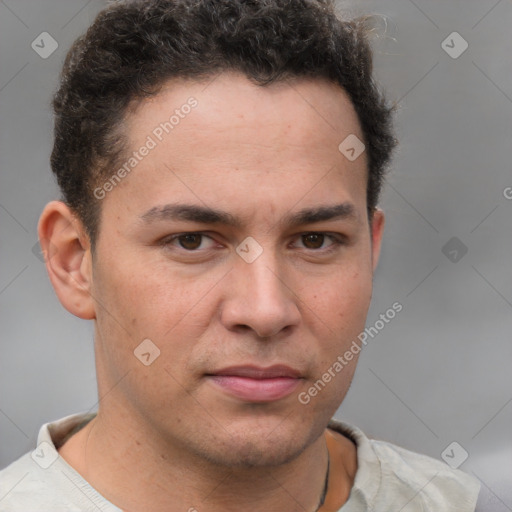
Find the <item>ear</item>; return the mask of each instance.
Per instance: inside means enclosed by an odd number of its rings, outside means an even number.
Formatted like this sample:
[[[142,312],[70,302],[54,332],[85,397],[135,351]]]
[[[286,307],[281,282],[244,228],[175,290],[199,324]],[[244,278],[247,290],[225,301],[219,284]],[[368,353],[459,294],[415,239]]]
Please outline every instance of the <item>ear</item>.
[[[384,213],[381,209],[377,208],[372,212],[371,226],[372,248],[372,264],[374,273],[377,266],[379,260],[381,245],[385,222],[385,218]]]
[[[38,235],[42,251],[45,256],[46,268],[53,287],[62,305],[75,316],[84,319],[95,319],[94,301],[91,295],[92,285],[92,263],[89,239],[81,222],[65,203],[58,201],[52,201],[46,205],[40,217],[38,227]]]

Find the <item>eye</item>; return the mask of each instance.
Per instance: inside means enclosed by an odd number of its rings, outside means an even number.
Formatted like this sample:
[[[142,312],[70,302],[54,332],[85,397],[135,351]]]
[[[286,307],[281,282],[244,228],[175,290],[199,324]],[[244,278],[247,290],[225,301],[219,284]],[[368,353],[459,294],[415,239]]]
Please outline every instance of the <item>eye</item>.
[[[342,236],[337,236],[321,232],[310,232],[300,235],[300,239],[304,247],[304,248],[315,251],[323,250],[323,252],[328,252],[336,249],[338,245],[343,245],[344,241]],[[324,243],[329,241],[332,242],[325,247]]]
[[[161,245],[174,247],[192,252],[200,249],[204,250],[212,247],[214,242],[212,238],[202,233],[191,232],[172,235],[161,240]],[[202,243],[207,240],[210,240],[210,245]]]

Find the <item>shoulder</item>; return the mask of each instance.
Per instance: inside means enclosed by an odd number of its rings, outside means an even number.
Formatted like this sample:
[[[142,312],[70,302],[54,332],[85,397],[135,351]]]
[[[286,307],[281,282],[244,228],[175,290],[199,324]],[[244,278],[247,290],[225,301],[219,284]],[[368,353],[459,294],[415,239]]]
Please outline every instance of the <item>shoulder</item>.
[[[382,475],[383,481],[396,487],[402,487],[405,497],[425,507],[417,510],[426,510],[475,511],[480,485],[476,479],[460,470],[449,467],[446,463],[428,456],[414,452],[384,441],[369,440],[381,464]]]
[[[352,439],[356,444],[358,451],[358,468],[353,488],[354,495],[361,495],[370,510],[402,510],[402,512],[423,512],[427,511],[438,512],[474,512],[480,487],[478,480],[460,470],[452,468],[440,460],[409,450],[385,441],[368,439],[362,431],[356,427],[342,422],[334,421],[328,426]]]
[[[25,454],[5,468],[0,471],[0,512],[49,512],[47,511],[64,512],[121,512],[118,508],[106,500],[81,477],[59,454],[55,444],[56,438],[64,437],[71,429],[84,420],[84,414],[72,415],[52,423],[44,424],[40,429],[36,446],[34,450]]]
[[[12,463],[0,472],[0,512],[46,512],[50,510],[57,511],[76,512],[106,510],[96,506],[89,498],[90,492],[83,488],[84,481],[76,474],[75,479],[64,462],[55,451],[45,446],[28,453]],[[35,460],[40,455],[42,463]]]
[[[33,512],[48,510],[48,506],[55,506],[58,476],[55,472],[55,468],[48,467],[45,469],[34,462],[35,452],[29,452],[12,463],[0,472],[0,512],[25,511],[29,510]],[[80,510],[71,506],[69,511]],[[51,460],[46,458],[47,463]],[[66,506],[71,505],[65,502]],[[45,456],[48,457],[48,451]]]

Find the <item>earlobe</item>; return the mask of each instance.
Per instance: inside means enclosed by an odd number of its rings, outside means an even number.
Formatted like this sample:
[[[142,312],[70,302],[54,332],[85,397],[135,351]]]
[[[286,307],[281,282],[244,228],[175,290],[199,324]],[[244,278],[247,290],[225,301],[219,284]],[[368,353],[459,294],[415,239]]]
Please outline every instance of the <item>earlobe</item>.
[[[380,208],[376,208],[372,215],[371,231],[372,241],[372,261],[373,271],[375,271],[379,260],[381,245],[385,222],[385,217],[384,213]]]
[[[38,232],[41,248],[45,256],[46,266],[50,280],[61,303],[67,310],[77,317],[85,319],[95,319],[94,301],[91,295],[92,281],[92,265],[90,247],[90,243],[81,222],[65,203],[58,201],[52,201],[46,205],[39,219]]]

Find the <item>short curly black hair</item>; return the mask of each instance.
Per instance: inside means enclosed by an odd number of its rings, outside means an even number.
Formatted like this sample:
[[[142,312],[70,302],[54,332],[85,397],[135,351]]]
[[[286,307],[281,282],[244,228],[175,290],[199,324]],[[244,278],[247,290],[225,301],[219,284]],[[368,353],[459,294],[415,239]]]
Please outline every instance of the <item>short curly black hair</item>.
[[[50,162],[65,201],[83,223],[93,246],[99,229],[101,206],[92,191],[119,163],[127,148],[121,125],[131,102],[156,94],[167,80],[174,78],[204,79],[224,71],[239,71],[255,83],[262,86],[291,78],[302,77],[326,79],[341,86],[349,96],[358,115],[367,148],[368,170],[367,204],[369,216],[377,204],[386,168],[397,141],[393,135],[392,114],[395,108],[387,103],[372,77],[372,52],[368,37],[368,17],[345,20],[337,17],[333,0],[133,0],[117,2],[100,12],[86,33],[76,40],[68,53],[62,70],[60,86],[53,99],[55,118],[55,139]]]

